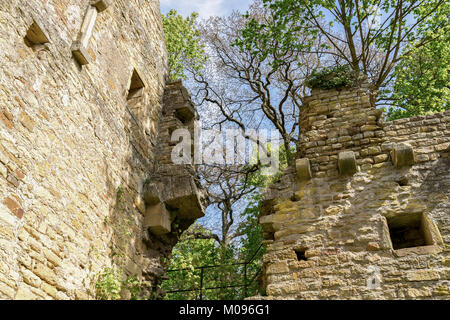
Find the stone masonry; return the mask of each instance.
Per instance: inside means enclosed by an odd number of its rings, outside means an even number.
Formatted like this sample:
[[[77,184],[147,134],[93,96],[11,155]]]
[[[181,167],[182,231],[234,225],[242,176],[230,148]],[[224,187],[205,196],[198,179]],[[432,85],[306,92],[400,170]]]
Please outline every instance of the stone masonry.
[[[166,126],[172,126],[178,116],[182,120],[176,125],[189,129],[191,124],[185,120],[186,113],[169,118],[175,109],[190,110],[192,118],[196,115],[186,91],[180,82],[166,84],[168,68],[158,0],[11,0],[0,3],[0,299],[95,299],[95,283],[99,274],[111,267],[123,270],[126,275],[138,277],[144,284],[146,297],[157,298],[163,295],[158,288],[166,267],[165,263],[181,232],[198,217],[203,215],[201,192],[193,166],[164,168],[160,160],[169,158],[168,149],[160,147],[171,144]],[[165,187],[163,196],[158,195],[158,201],[146,200],[152,196],[147,189],[162,179],[173,181]],[[180,198],[191,200],[189,209],[180,214]]]
[[[295,167],[288,167],[282,177],[267,192],[260,218],[267,247],[263,260],[263,279],[268,299],[450,299],[450,263],[450,111],[388,122],[383,121],[381,110],[375,108],[371,102],[372,95],[366,82],[354,88],[338,90],[313,89],[311,96],[307,98],[300,124],[301,135]]]

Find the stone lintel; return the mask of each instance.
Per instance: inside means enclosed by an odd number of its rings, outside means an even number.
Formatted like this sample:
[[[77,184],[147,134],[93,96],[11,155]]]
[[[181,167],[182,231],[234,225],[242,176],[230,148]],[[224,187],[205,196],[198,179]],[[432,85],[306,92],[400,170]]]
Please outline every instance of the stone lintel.
[[[86,65],[92,62],[92,58],[87,49],[83,47],[80,41],[75,41],[72,46],[72,52],[74,57],[78,62],[81,65]]]
[[[339,153],[338,158],[338,165],[339,173],[342,175],[351,175],[357,172],[357,168],[355,155],[353,151],[344,151]]]
[[[408,144],[404,143],[400,143],[395,145],[394,146],[391,155],[392,155],[392,159],[393,163],[396,168],[400,168],[406,166],[412,166],[414,163],[414,152],[412,146]]]
[[[144,225],[145,228],[149,228],[152,233],[156,235],[161,235],[165,234],[170,233],[171,229],[171,225],[170,212],[166,208],[164,203],[161,202],[157,204],[147,207],[145,212]]]
[[[296,172],[297,178],[301,181],[308,180],[312,178],[312,174],[311,169],[310,162],[308,158],[302,158],[300,159],[296,159]]]
[[[90,3],[90,4],[96,8],[98,12],[101,12],[105,10],[112,4],[113,0],[91,0]]]

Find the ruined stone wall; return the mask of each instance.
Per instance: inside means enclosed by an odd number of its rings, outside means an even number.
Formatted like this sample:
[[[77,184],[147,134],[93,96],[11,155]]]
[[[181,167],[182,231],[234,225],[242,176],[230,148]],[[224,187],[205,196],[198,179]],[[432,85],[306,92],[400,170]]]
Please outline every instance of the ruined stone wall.
[[[326,90],[314,89],[308,99],[301,121],[301,138],[295,167],[289,167],[282,178],[267,191],[260,218],[268,251],[263,257],[266,294],[271,299],[448,299],[450,279],[450,228],[450,111],[384,123],[380,111],[371,106],[369,86],[363,83],[359,88],[339,90]]]
[[[158,297],[157,287],[164,272],[163,258],[167,258],[178,236],[175,232],[160,236],[149,232],[144,225],[146,206],[143,196],[144,185],[149,183],[154,167],[165,85],[168,71],[159,5],[159,1],[125,0],[13,0],[0,3],[0,294],[0,299],[86,299],[95,297],[95,282],[107,267],[115,267],[146,282],[147,296]]]

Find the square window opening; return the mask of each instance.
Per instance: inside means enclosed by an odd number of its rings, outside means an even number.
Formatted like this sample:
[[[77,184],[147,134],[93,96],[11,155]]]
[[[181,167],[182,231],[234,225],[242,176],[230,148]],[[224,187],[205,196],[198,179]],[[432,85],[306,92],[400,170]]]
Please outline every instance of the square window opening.
[[[390,236],[394,250],[424,246],[435,244],[430,234],[429,226],[425,218],[423,213],[413,213],[396,216],[388,219],[387,220]]]

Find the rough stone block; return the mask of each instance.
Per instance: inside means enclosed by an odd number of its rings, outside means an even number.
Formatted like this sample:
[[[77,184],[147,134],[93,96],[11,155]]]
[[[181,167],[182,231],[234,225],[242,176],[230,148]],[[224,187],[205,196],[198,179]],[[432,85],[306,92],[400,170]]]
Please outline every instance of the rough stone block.
[[[85,65],[91,63],[91,57],[88,51],[89,39],[90,41],[95,24],[98,12],[95,7],[90,6],[87,12],[83,22],[78,40],[73,43],[72,47],[72,51],[73,55],[80,65]]]
[[[160,196],[160,192],[155,184],[146,184],[144,187],[144,200],[146,205],[148,206],[152,206],[157,204],[161,202]]]
[[[296,162],[296,172],[297,178],[301,181],[308,180],[312,178],[311,168],[309,159],[307,158],[303,158],[301,159],[297,159]]]
[[[98,14],[98,12],[96,8],[91,6],[88,9],[82,24],[80,33],[79,38],[79,40],[84,48],[88,48],[90,38],[91,38]]]
[[[408,144],[404,143],[399,143],[394,146],[392,152],[392,159],[393,163],[396,168],[400,168],[406,166],[410,166],[414,164],[414,152],[412,146]]]
[[[419,270],[415,271],[411,271],[406,274],[406,279],[409,281],[426,281],[439,280],[439,276],[437,272],[432,270]]]
[[[17,291],[17,292],[14,298],[16,300],[38,300],[39,298],[40,297],[36,295],[30,290],[24,286],[21,286]]]
[[[96,8],[98,12],[101,12],[105,10],[112,4],[113,0],[91,0],[90,3],[90,4]]]
[[[353,151],[344,151],[339,153],[338,158],[338,165],[339,171],[341,175],[349,175],[353,174],[357,172],[357,168],[355,155]]]
[[[145,214],[144,225],[145,228],[149,228],[152,233],[157,235],[161,235],[165,234],[170,233],[171,229],[171,225],[170,212],[166,208],[164,203],[160,202],[161,203],[151,206],[147,207]]]
[[[273,215],[268,215],[260,217],[259,221],[263,231],[268,232],[274,232],[273,225]]]
[[[177,215],[182,219],[196,219],[202,217],[204,214],[204,210],[200,198],[200,192],[196,186],[192,177],[185,177],[179,176],[166,180],[165,187],[165,196],[164,201],[171,207],[178,210]]]

